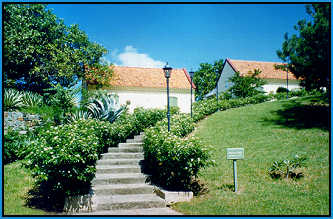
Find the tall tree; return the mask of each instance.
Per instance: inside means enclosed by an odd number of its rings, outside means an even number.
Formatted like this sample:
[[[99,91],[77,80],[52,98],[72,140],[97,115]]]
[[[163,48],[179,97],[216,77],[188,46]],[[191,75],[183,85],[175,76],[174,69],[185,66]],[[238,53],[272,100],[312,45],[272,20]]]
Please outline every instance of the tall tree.
[[[258,69],[254,69],[254,72],[250,71],[247,75],[242,76],[241,77],[239,72],[237,72],[228,80],[233,83],[232,87],[229,90],[234,96],[240,98],[251,97],[261,93],[264,93],[263,88],[262,86],[266,84],[266,82],[262,79],[257,76],[262,72]]]
[[[298,23],[294,28],[298,31],[298,35],[294,34],[289,38],[287,32],[285,35],[285,40],[282,46],[282,50],[278,50],[277,54],[283,61],[287,62],[287,66],[277,66],[280,68],[286,68],[291,72],[299,79],[301,80],[301,85],[308,89],[319,89],[323,87],[329,90],[330,88],[330,13],[331,11],[330,4],[314,4],[311,6],[307,4],[306,9],[307,13],[312,17],[311,21],[301,20]]]
[[[204,95],[208,93],[213,89],[216,87],[217,77],[218,79],[222,71],[223,65],[223,59],[221,59],[216,61],[215,60],[214,64],[205,63],[201,63],[200,66],[199,70],[195,72],[193,79],[193,81],[196,86],[195,96],[200,99],[204,97]]]
[[[105,81],[105,78],[110,78],[112,74],[112,70],[106,65],[100,62],[100,58],[107,53],[106,49],[100,45],[89,41],[88,37],[83,31],[79,29],[78,25],[66,26],[63,20],[58,19],[56,15],[43,4],[12,4],[4,3],[4,12],[3,16],[4,26],[3,36],[4,40],[3,67],[5,86],[40,92],[45,88],[50,88],[54,84],[59,84],[65,87],[70,87],[82,78],[94,78],[95,73],[97,81],[99,75],[103,72],[104,77],[101,82]],[[90,70],[95,68],[95,71]]]

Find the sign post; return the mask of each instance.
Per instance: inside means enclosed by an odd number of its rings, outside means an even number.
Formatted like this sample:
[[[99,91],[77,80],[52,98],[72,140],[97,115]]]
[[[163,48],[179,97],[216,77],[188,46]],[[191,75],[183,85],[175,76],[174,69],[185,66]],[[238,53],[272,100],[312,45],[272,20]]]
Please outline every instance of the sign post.
[[[234,192],[237,192],[238,188],[237,177],[237,160],[240,159],[244,159],[244,148],[227,148],[227,159],[229,160],[233,160],[233,165],[234,183]]]

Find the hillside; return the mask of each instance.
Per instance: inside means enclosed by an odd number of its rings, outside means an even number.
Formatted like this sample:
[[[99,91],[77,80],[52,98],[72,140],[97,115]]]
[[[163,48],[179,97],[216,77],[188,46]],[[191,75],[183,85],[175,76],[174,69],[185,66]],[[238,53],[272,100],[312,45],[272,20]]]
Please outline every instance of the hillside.
[[[187,203],[176,204],[173,208],[186,214],[207,215],[329,215],[329,131],[328,106],[314,104],[315,98],[308,97],[282,101],[270,102],[227,110],[215,113],[199,123],[194,135],[200,138],[204,143],[212,146],[213,158],[216,162],[216,166],[210,167],[201,172],[200,181],[205,184],[209,191]],[[306,157],[306,166],[301,169],[305,177],[296,180],[290,179],[272,179],[268,173],[268,170],[276,160],[292,159],[296,154]],[[226,159],[226,148],[244,147],[245,151],[245,159],[237,161],[238,171],[238,193],[233,193],[233,172],[232,161]]]

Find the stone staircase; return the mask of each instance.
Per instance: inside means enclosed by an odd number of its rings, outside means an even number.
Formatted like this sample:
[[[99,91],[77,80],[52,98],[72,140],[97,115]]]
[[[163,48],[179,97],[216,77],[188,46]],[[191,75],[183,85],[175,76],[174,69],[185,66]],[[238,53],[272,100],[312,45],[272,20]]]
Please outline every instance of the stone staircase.
[[[141,171],[140,161],[144,160],[143,151],[143,144],[142,142],[144,133],[140,133],[140,135],[134,137],[134,139],[129,139],[124,143],[119,143],[118,147],[114,148],[109,148],[107,153],[103,154],[101,159],[97,162],[96,169],[96,176],[92,183],[95,196],[95,205],[93,212],[85,213],[79,213],[86,215],[177,215],[178,213],[166,207],[166,202],[157,195],[153,193],[153,186],[145,183],[146,177]]]

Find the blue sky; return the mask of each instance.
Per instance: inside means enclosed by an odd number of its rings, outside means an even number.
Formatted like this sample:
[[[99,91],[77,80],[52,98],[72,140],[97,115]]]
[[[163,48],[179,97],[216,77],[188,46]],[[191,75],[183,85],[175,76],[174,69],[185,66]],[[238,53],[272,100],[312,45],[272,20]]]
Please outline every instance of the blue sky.
[[[48,5],[59,18],[63,18],[66,24],[79,24],[80,29],[86,32],[90,40],[99,43],[109,50],[109,54],[105,56],[106,60],[117,65],[149,67],[162,67],[167,60],[172,68],[183,68],[197,70],[202,62],[212,63],[216,60],[229,58],[233,59],[267,61],[280,61],[276,54],[276,50],[281,48],[286,31],[290,34],[295,33],[293,26],[301,19],[309,19],[305,9],[305,4],[156,4],[52,4]]]

